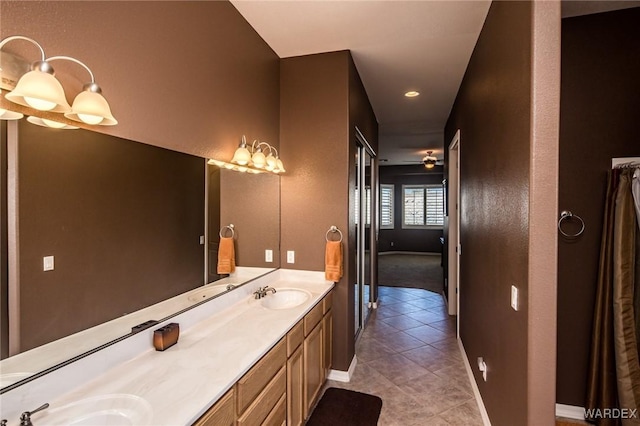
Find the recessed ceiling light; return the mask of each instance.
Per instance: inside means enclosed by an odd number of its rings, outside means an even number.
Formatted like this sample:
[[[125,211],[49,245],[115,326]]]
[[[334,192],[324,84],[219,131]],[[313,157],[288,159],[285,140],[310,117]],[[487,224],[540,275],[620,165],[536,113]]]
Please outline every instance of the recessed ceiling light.
[[[419,96],[420,93],[417,91],[409,91],[404,94],[405,97],[415,97]]]

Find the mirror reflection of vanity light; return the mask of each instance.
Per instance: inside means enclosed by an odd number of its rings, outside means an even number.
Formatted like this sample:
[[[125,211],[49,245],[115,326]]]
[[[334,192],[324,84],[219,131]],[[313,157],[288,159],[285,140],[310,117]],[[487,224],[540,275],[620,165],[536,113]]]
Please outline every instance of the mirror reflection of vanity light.
[[[29,116],[26,120],[30,123],[41,126],[55,129],[72,130],[78,129],[78,127],[69,125],[52,120],[48,119],[41,118],[33,116]]]
[[[284,173],[286,171],[276,148],[265,142],[254,140],[250,148],[248,147],[245,136],[243,134],[241,141],[230,162],[227,162],[215,159],[210,159],[208,163],[215,166],[244,173],[246,172],[254,174],[269,172],[276,174]],[[268,150],[268,155],[265,156],[264,150]]]

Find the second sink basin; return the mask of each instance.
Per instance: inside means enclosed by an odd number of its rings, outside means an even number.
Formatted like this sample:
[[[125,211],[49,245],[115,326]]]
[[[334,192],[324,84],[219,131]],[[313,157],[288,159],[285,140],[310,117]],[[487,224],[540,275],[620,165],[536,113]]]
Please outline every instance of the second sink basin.
[[[311,297],[311,293],[305,290],[292,288],[282,288],[277,290],[277,292],[273,294],[267,294],[261,301],[262,306],[268,309],[289,309],[300,305],[305,302]]]
[[[33,414],[33,424],[88,426],[97,426],[116,425],[120,426],[131,425],[139,426],[150,425],[152,421],[152,408],[147,401],[137,396],[128,394],[112,394],[91,397],[62,406],[58,408],[51,407],[39,413]]]

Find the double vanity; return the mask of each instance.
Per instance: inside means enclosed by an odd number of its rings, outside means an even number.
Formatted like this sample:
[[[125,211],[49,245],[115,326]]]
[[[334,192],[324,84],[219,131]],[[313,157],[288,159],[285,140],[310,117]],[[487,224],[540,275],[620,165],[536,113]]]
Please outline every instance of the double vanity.
[[[222,294],[123,340],[0,395],[1,416],[11,425],[19,424],[20,414],[49,402],[50,407],[32,415],[34,425],[72,424],[77,425],[124,424],[139,425],[255,425],[260,424],[299,425],[304,423],[318,397],[331,365],[332,319],[331,315],[333,283],[324,280],[324,273],[278,269]],[[153,346],[153,331],[171,322],[180,324],[179,342],[163,351],[156,351]],[[217,289],[203,287],[188,295],[205,299]],[[274,288],[276,292],[268,291],[258,299],[253,292],[266,286]]]

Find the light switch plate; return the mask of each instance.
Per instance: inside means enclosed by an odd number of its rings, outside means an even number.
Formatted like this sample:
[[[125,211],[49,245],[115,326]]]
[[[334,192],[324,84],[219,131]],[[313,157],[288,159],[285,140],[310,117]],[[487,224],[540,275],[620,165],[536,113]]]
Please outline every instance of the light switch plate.
[[[512,285],[511,288],[511,307],[516,311],[518,311],[519,307],[519,293],[518,288]]]
[[[291,264],[295,263],[295,251],[287,251],[287,263],[291,263]]]
[[[273,262],[273,251],[269,249],[266,249],[265,252],[265,262]]]

